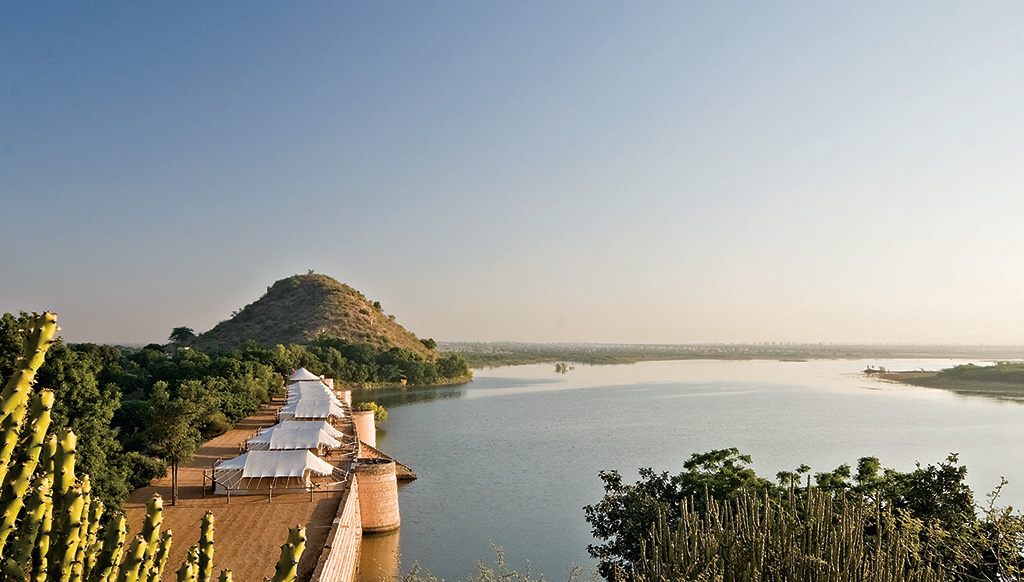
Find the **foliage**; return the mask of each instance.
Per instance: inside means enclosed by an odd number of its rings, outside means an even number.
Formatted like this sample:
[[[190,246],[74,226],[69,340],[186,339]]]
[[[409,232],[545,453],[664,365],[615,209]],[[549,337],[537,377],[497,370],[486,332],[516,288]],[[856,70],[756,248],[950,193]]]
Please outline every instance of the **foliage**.
[[[902,519],[889,510],[878,511],[861,500],[852,500],[810,488],[799,497],[793,490],[787,499],[744,491],[736,499],[724,501],[711,499],[703,510],[696,509],[688,500],[684,502],[678,518],[670,519],[665,509],[659,510],[656,521],[643,540],[643,554],[634,572],[617,572],[613,577],[619,580],[633,578],[649,582],[664,581],[714,580],[725,582],[756,580],[768,582],[797,580],[803,582],[903,582],[937,582],[945,579],[944,572],[924,554],[917,533],[923,526],[920,521]]]
[[[147,516],[141,531],[126,548],[126,523],[124,515],[118,512],[102,525],[104,503],[92,493],[90,476],[77,470],[76,435],[70,430],[63,430],[59,439],[52,434],[55,393],[50,390],[35,391],[33,387],[56,331],[56,316],[49,313],[38,316],[21,316],[22,352],[15,357],[15,366],[9,369],[0,402],[0,423],[5,437],[0,448],[0,563],[5,580],[31,580],[35,582],[95,580],[100,581],[160,580],[171,544],[170,531],[161,532],[162,500],[156,495],[147,505]],[[202,537],[179,571],[179,579],[204,581],[212,578],[213,534],[213,515],[203,518]],[[304,547],[304,530],[300,527],[291,530],[278,564],[274,582],[289,582],[295,578],[295,565]]]
[[[602,542],[587,549],[599,562],[599,573],[609,580],[661,573],[643,570],[652,556],[650,532],[656,523],[663,536],[679,528],[680,516],[699,516],[713,521],[728,511],[740,512],[756,501],[760,515],[774,510],[773,502],[803,520],[817,501],[808,497],[816,493],[828,497],[835,512],[830,521],[852,508],[892,520],[890,526],[880,517],[858,529],[863,543],[885,541],[883,527],[896,527],[902,535],[913,535],[899,542],[904,546],[913,545],[915,552],[925,556],[929,568],[939,566],[956,580],[995,579],[1005,572],[1021,572],[1024,543],[1024,517],[995,507],[994,497],[979,515],[972,490],[965,483],[967,472],[954,453],[936,465],[920,466],[909,472],[882,469],[877,457],[861,457],[855,470],[848,465],[814,475],[815,487],[800,488],[800,483],[811,470],[805,465],[777,473],[778,485],[761,478],[746,466],[751,460],[733,448],[692,455],[681,474],[672,475],[641,469],[639,482],[627,485],[616,471],[600,473],[606,493],[601,501],[584,509],[595,537]],[[687,552],[703,546],[705,557],[718,555],[713,542],[706,539],[699,544],[689,543]],[[709,579],[721,574],[715,558],[707,563]],[[785,555],[789,550],[775,548],[773,556]],[[794,522],[785,527],[811,527]],[[756,535],[772,536],[774,530]],[[765,571],[754,578],[764,579]],[[783,527],[778,523],[767,527]]]
[[[153,413],[153,392],[163,390],[169,399],[190,403],[194,410],[187,435],[198,429],[205,439],[222,433],[235,423],[258,410],[261,404],[269,400],[269,394],[283,387],[283,378],[270,367],[254,360],[227,355],[210,355],[191,349],[178,349],[168,353],[164,347],[155,344],[139,349],[83,344],[70,345],[57,342],[50,349],[38,375],[40,380],[53,389],[56,400],[53,410],[54,431],[70,427],[78,437],[78,465],[92,476],[92,493],[111,507],[118,507],[133,489],[147,484],[154,475],[164,475],[165,448],[151,440],[156,432],[147,428]],[[13,370],[12,364],[25,341],[18,331],[27,325],[27,315],[4,314],[0,319],[0,369],[6,378]]]
[[[235,312],[232,317],[199,336],[188,345],[204,351],[228,351],[241,349],[250,341],[263,348],[271,348],[278,344],[308,345],[321,335],[342,337],[354,342],[370,344],[373,349],[381,351],[396,347],[412,351],[426,360],[433,360],[437,355],[421,343],[416,336],[405,329],[384,313],[378,302],[371,302],[362,293],[325,275],[309,273],[285,278],[274,283],[261,298]]]
[[[650,468],[640,469],[640,480],[634,484],[625,484],[617,471],[601,472],[600,477],[604,483],[605,494],[602,501],[584,508],[586,519],[591,525],[594,536],[605,543],[588,546],[589,554],[599,560],[599,572],[608,579],[617,571],[628,571],[642,557],[642,541],[661,511],[668,515],[678,515],[684,502],[695,499],[698,508],[703,509],[708,499],[721,500],[735,499],[744,491],[759,493],[778,493],[778,488],[771,482],[759,477],[747,466],[752,460],[733,448],[692,455],[684,464],[685,471],[673,476],[666,472],[656,473]]]
[[[196,423],[198,408],[197,403],[185,398],[172,398],[168,395],[166,382],[160,381],[153,388],[150,413],[148,420],[148,441],[152,450],[170,464],[172,475],[172,505],[176,505],[177,497],[177,477],[179,465],[190,462],[201,441],[201,435]]]
[[[374,411],[374,416],[375,424],[379,425],[387,420],[388,414],[384,406],[372,401],[364,402],[357,403],[352,406],[352,410],[363,411]]]
[[[168,340],[174,344],[184,345],[197,337],[193,329],[189,327],[181,326],[179,327],[175,327],[170,334]]]

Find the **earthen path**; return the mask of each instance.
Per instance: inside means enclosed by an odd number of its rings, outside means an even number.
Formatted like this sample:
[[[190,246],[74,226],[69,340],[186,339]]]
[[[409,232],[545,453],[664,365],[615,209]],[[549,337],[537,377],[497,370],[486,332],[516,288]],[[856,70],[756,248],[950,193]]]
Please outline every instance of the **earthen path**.
[[[129,539],[140,531],[145,515],[145,504],[155,494],[160,494],[164,501],[162,529],[171,529],[173,533],[172,549],[162,581],[176,580],[175,573],[186,557],[189,547],[198,542],[201,519],[208,509],[215,515],[215,538],[214,577],[223,569],[232,570],[234,580],[241,582],[259,582],[266,576],[272,576],[289,528],[299,524],[306,525],[306,549],[299,564],[298,580],[309,580],[338,508],[341,495],[316,493],[312,502],[308,493],[275,494],[268,504],[268,495],[232,495],[229,503],[225,495],[203,495],[203,471],[210,468],[217,459],[227,459],[239,455],[239,445],[259,428],[273,426],[278,402],[261,408],[260,412],[238,423],[234,429],[209,441],[200,448],[189,466],[179,468],[178,505],[171,506],[171,473],[132,493],[125,505],[130,530]]]

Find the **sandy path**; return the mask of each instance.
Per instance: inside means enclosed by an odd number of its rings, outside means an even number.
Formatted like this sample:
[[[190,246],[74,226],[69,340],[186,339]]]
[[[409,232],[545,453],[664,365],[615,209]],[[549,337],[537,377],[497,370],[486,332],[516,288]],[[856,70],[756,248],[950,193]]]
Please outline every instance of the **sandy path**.
[[[163,529],[172,529],[174,542],[162,581],[176,580],[175,573],[186,557],[189,547],[198,542],[200,522],[207,510],[213,511],[215,518],[215,538],[214,577],[223,569],[230,569],[238,582],[260,581],[265,576],[272,576],[289,528],[299,524],[306,525],[307,541],[305,551],[299,565],[299,580],[307,580],[312,573],[337,510],[340,496],[316,494],[313,502],[306,493],[275,494],[270,504],[266,495],[232,495],[229,504],[225,495],[202,497],[203,479],[202,472],[219,459],[227,459],[239,455],[239,444],[259,428],[275,424],[274,413],[280,403],[264,406],[259,413],[240,422],[235,429],[213,439],[201,447],[188,467],[179,468],[178,506],[171,506],[171,480],[169,475],[133,492],[125,504],[131,536],[139,532],[145,515],[145,503],[156,493],[164,498]]]

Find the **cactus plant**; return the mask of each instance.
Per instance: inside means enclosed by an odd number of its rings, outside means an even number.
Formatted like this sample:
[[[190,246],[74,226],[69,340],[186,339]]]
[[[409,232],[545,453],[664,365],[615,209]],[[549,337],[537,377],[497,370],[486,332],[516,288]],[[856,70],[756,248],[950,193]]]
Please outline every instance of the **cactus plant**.
[[[212,512],[207,511],[202,520],[199,544],[197,579],[201,582],[208,582],[212,576],[214,551],[214,516]]]
[[[68,429],[59,438],[49,433],[54,395],[49,389],[32,394],[32,383],[58,328],[54,314],[33,315],[28,326],[26,344],[16,370],[0,394],[0,566],[5,580],[30,580],[34,582],[159,582],[165,567],[172,542],[171,531],[159,532],[162,521],[162,499],[156,495],[147,505],[147,515],[141,533],[134,537],[122,562],[127,529],[126,518],[121,512],[113,516],[103,529],[100,525],[104,504],[92,496],[88,475],[75,475],[76,436]],[[207,582],[212,578],[214,549],[212,512],[203,517],[199,546],[193,546],[178,573],[178,580]],[[297,563],[306,541],[301,527],[290,530],[273,582],[293,581]],[[231,570],[221,571],[220,582],[231,582]]]
[[[303,552],[305,544],[305,530],[302,526],[298,526],[289,530],[289,536],[287,541],[282,547],[281,555],[278,562],[275,575],[270,582],[291,582],[295,579],[298,562]]]

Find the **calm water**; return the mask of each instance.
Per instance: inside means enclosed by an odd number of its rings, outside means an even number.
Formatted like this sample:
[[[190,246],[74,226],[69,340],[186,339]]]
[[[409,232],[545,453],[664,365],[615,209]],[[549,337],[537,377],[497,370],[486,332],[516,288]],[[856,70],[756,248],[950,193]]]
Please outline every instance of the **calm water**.
[[[564,580],[572,563],[594,567],[585,549],[593,541],[581,508],[602,498],[599,470],[614,469],[634,480],[639,466],[677,472],[692,453],[733,446],[753,456],[755,470],[766,478],[804,463],[821,472],[868,455],[880,457],[883,465],[903,470],[940,461],[950,452],[959,452],[979,501],[1005,475],[1010,481],[1003,500],[1021,507],[1024,501],[1024,405],[888,383],[859,374],[868,364],[895,369],[937,369],[961,363],[948,360],[846,360],[799,362],[751,361],[700,361],[654,362],[615,366],[580,366],[562,375],[551,364],[480,370],[471,384],[443,389],[402,389],[355,395],[362,400],[374,399],[388,407],[390,418],[378,435],[378,447],[412,467],[420,479],[400,488],[402,526],[398,536],[370,541],[367,561],[394,562],[387,556],[400,547],[402,571],[416,562],[437,576],[454,582],[475,571],[476,560],[492,561],[491,542],[503,548],[512,567],[522,570],[527,560],[550,581]]]

